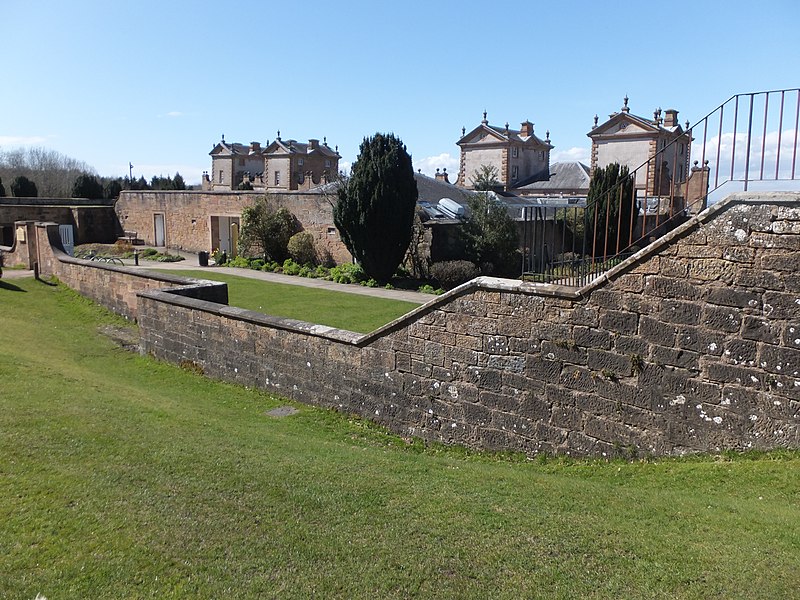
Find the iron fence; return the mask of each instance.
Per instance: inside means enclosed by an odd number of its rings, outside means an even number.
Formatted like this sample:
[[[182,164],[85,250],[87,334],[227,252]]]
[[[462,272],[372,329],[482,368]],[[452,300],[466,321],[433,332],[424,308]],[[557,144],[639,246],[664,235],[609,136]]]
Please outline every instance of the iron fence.
[[[642,164],[628,173],[622,172],[616,183],[603,193],[587,198],[585,205],[564,206],[544,200],[541,205],[524,208],[522,216],[522,275],[525,280],[582,286],[704,209],[713,202],[732,192],[759,189],[792,189],[798,187],[798,133],[800,129],[800,88],[734,95],[692,126],[666,125],[657,110],[652,121],[663,132],[661,146]],[[689,167],[690,156],[699,157]]]

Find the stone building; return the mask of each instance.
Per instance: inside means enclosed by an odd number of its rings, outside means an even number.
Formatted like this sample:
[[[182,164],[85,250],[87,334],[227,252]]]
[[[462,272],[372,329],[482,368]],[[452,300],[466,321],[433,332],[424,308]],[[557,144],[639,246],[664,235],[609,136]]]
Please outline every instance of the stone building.
[[[462,135],[457,144],[460,148],[460,168],[456,185],[469,189],[473,188],[472,179],[474,173],[484,165],[496,168],[498,182],[505,189],[514,188],[519,182],[526,181],[530,183],[537,178],[547,179],[549,175],[549,163],[551,146],[548,131],[543,141],[534,134],[534,125],[529,121],[522,122],[519,130],[510,129],[507,122],[504,127],[491,126],[487,119],[487,114],[484,110],[482,123],[468,133],[462,127]]]
[[[678,111],[673,109],[663,111],[659,108],[654,111],[652,120],[631,114],[628,105],[629,98],[625,97],[623,106],[619,111],[610,115],[608,120],[599,125],[597,115],[591,131],[587,134],[592,141],[591,156],[591,171],[615,163],[626,166],[632,172],[652,159],[651,167],[640,169],[636,177],[636,189],[645,190],[647,195],[669,195],[671,184],[683,184],[689,176],[691,134],[686,132],[678,122]]]
[[[307,189],[332,180],[338,172],[339,148],[331,149],[324,138],[322,144],[316,139],[310,139],[307,144],[293,140],[282,140],[278,131],[278,137],[271,143],[267,142],[263,149],[259,142],[252,142],[248,145],[226,142],[223,136],[209,154],[212,158],[211,173],[204,173],[202,186],[205,191],[237,190],[242,183],[258,190],[287,191]]]

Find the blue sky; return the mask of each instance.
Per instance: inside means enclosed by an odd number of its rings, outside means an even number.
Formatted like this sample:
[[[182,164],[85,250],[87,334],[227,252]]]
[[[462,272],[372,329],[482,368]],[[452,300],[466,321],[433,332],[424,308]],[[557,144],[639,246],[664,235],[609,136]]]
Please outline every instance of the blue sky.
[[[799,86],[800,4],[797,0],[636,2],[596,1],[533,2],[529,1],[322,2],[137,0],[133,2],[5,0],[0,20],[4,52],[3,91],[0,95],[0,151],[23,146],[44,146],[90,164],[101,175],[126,175],[131,161],[135,176],[180,173],[193,184],[210,165],[208,153],[223,133],[227,142],[273,141],[279,129],[283,139],[326,138],[331,146],[337,145],[346,165],[355,159],[361,139],[376,132],[393,132],[405,142],[417,168],[431,174],[438,166],[457,172],[458,140],[463,125],[469,130],[478,124],[485,108],[492,124],[515,127],[528,118],[541,138],[548,129],[555,148],[551,159],[589,159],[588,133],[595,113],[603,119],[620,108],[627,93],[632,113],[650,117],[656,107],[679,109],[681,122],[699,120],[733,94]]]

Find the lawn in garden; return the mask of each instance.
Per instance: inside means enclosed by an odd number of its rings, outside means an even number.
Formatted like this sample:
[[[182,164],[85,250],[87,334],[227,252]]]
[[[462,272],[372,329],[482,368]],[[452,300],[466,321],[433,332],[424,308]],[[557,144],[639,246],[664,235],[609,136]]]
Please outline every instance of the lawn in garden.
[[[277,418],[266,413],[290,402],[261,391],[222,383],[120,348],[104,332],[132,327],[63,287],[30,280],[0,280],[0,598],[253,598],[793,598],[800,587],[800,456],[797,451],[628,462],[497,456],[404,440],[362,420],[301,404],[296,415]]]
[[[159,270],[159,272],[170,272],[177,275],[226,282],[228,286],[230,305],[256,311],[275,316],[285,317],[362,333],[368,333],[411,311],[420,305],[410,302],[346,293],[332,290],[304,287],[221,273],[212,269],[202,270]]]

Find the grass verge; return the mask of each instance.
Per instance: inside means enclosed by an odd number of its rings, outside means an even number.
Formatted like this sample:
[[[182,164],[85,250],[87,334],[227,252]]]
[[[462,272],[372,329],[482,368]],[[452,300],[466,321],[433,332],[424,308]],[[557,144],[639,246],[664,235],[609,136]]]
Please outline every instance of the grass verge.
[[[800,571],[800,452],[786,452],[625,463],[550,459],[530,462],[405,441],[363,421],[301,405],[295,416],[275,419],[265,413],[287,402],[263,392],[217,382],[118,348],[97,330],[127,325],[68,290],[23,279],[0,286],[0,598],[128,597],[133,598],[410,598],[794,598]]]
[[[366,296],[322,289],[278,283],[216,272],[212,269],[202,270],[158,270],[179,275],[228,283],[229,305],[256,311],[275,316],[285,317],[362,333],[371,332],[418,307],[416,303]]]

